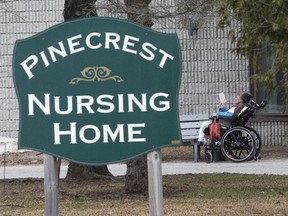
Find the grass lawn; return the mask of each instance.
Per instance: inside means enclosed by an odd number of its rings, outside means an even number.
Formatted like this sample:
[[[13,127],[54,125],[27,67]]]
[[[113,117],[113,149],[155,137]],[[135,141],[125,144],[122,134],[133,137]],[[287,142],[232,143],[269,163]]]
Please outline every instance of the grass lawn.
[[[164,210],[164,215],[178,216],[205,215],[233,216],[238,215],[257,215],[266,216],[277,215],[281,216],[288,215],[288,176],[230,174],[225,173],[221,174],[195,174],[163,176]],[[125,181],[124,177],[117,177],[112,180],[78,181],[59,180],[59,215],[68,216],[100,216],[113,215],[120,216],[149,215],[149,205],[147,196],[139,195],[129,195],[123,194],[123,189]],[[12,180],[0,181],[0,216],[32,216],[44,215],[44,188],[43,179],[23,179],[21,180]],[[162,150],[163,161],[193,161],[191,147],[183,147],[179,148],[167,148]],[[261,154],[263,159],[282,158],[288,158],[288,147],[270,147],[264,146]]]
[[[163,177],[164,209],[164,214],[173,216],[182,215],[251,215],[288,215],[288,176],[224,174],[194,174],[192,175],[176,175]],[[126,195],[122,193],[123,186],[125,181],[123,177],[118,177],[113,180],[106,180],[74,182],[61,180],[59,184],[59,215],[71,216],[74,215],[84,216],[97,215],[149,215],[149,208],[148,197],[141,195]],[[20,216],[44,215],[44,191],[43,180],[29,179],[31,180],[20,180],[6,181],[4,190],[4,181],[0,182],[1,189],[0,204],[0,215],[7,216],[22,215]]]

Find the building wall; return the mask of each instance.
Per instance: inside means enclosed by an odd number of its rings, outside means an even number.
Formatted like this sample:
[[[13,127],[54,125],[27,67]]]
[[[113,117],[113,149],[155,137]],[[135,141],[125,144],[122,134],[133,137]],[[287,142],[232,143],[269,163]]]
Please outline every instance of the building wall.
[[[182,50],[182,66],[183,70],[182,81],[179,98],[179,114],[191,114],[210,113],[217,110],[217,93],[224,92],[230,104],[234,103],[234,95],[238,92],[249,91],[249,73],[247,60],[232,53],[233,46],[226,37],[227,30],[217,30],[216,26],[217,20],[215,14],[209,13],[197,31],[191,35],[188,30],[178,28],[179,25],[177,17],[154,19],[153,29],[167,33],[177,33]],[[0,106],[0,136],[17,138],[18,130],[18,105],[15,92],[13,85],[12,70],[12,59],[14,43],[18,39],[23,39],[63,21],[62,13],[64,6],[64,0],[32,0],[26,1],[10,0],[0,1],[0,97],[1,101]],[[174,1],[156,0],[151,5],[151,10],[155,11],[162,8],[158,5],[165,5],[166,10],[172,10]],[[99,15],[112,15],[103,10],[99,10]],[[125,18],[124,14],[120,13],[114,16]],[[283,136],[287,144],[288,137]],[[276,143],[283,145],[283,140]],[[271,142],[275,143],[273,139],[267,138]],[[98,3],[104,2],[99,0]]]
[[[38,0],[20,1],[9,0],[0,2],[0,47],[1,45],[0,54],[0,101],[1,99],[0,108],[0,136],[6,137],[17,138],[18,134],[18,118],[19,114],[18,109],[18,104],[14,88],[12,74],[12,59],[14,44],[17,39],[23,39],[41,31],[42,31],[51,26],[62,21],[62,13],[64,2],[55,0],[51,1],[42,1]]]
[[[182,84],[180,92],[180,103],[179,105],[181,114],[188,114],[209,113],[216,111],[218,102],[217,93],[224,92],[230,104],[234,103],[234,97],[237,92],[249,91],[249,79],[248,62],[244,59],[233,54],[231,50],[233,47],[226,37],[226,32],[222,30],[217,30],[216,25],[216,18],[214,14],[210,14],[204,21],[203,25],[198,28],[200,29],[191,36],[190,37],[188,30],[177,30],[176,25],[171,28],[176,30],[180,40],[182,51],[182,60],[183,67]],[[166,32],[170,32],[170,28],[165,28],[169,20],[166,22],[161,22],[155,24],[155,28],[160,31]]]

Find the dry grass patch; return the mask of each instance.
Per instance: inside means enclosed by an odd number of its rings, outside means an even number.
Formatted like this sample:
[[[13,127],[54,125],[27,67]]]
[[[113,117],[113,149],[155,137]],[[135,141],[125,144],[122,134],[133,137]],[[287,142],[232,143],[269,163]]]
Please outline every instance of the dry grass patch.
[[[177,216],[194,215],[254,215],[288,215],[288,185],[287,176],[259,175],[225,174],[199,174],[195,175],[176,175],[163,177],[164,207],[164,211],[165,215]],[[123,194],[124,181],[124,177],[119,177],[112,180],[90,181],[78,182],[61,180],[59,186],[59,215],[79,216],[102,215],[121,215],[125,216],[130,215],[149,215],[149,208],[148,197],[141,195],[129,195]],[[5,191],[3,191],[4,182],[0,182],[1,191],[0,202],[0,215],[17,215],[21,216],[40,215],[44,215],[44,189],[43,180],[30,179],[25,181],[21,180],[6,181],[5,186]]]

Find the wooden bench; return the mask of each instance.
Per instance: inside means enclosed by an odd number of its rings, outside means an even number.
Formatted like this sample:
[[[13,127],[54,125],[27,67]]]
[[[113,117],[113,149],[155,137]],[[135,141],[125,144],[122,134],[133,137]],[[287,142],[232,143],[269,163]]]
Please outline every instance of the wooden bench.
[[[183,115],[179,116],[183,145],[193,145],[194,155],[194,162],[198,162],[200,154],[200,147],[198,141],[198,136],[200,127],[202,123],[203,122],[209,120],[209,116],[206,114],[198,114],[194,115]]]

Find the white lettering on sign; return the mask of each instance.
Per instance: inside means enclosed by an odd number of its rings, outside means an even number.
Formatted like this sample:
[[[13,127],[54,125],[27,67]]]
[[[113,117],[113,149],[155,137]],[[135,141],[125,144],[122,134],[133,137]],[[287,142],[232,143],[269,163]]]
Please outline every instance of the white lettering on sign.
[[[95,45],[91,43],[92,38],[91,40],[91,38],[95,36],[98,38],[101,36],[101,33],[95,32],[91,32],[93,33],[88,34],[85,41],[88,48],[93,49],[98,49],[103,46],[101,43],[99,43]]]
[[[70,128],[69,130],[65,130],[64,132],[64,130],[60,131],[60,123],[54,123],[54,144],[58,144],[62,143],[60,141],[60,136],[67,135],[65,136],[70,136],[70,144],[75,144],[77,143],[76,136],[76,122],[71,122],[70,124]]]
[[[146,41],[142,42],[140,38],[129,35],[121,35],[117,33],[111,32],[99,33],[101,32],[92,32],[86,35],[79,34],[68,38],[64,40],[57,42],[57,45],[50,46],[46,49],[40,51],[39,53],[28,56],[27,58],[20,63],[21,66],[30,80],[34,76],[33,69],[39,64],[40,67],[44,66],[48,67],[52,64],[70,55],[76,54],[84,51],[88,49],[96,50],[102,48],[112,50],[120,50],[123,52],[129,53],[135,55],[139,55],[143,59],[147,61],[155,61],[156,58],[161,60],[157,63],[159,67],[163,69],[168,61],[173,61],[174,57],[173,55],[168,53],[162,48],[160,48]],[[100,41],[101,39],[105,41],[103,45]],[[140,47],[141,49],[137,51],[137,47]],[[139,46],[136,45],[140,42]]]
[[[128,124],[128,142],[146,142],[146,138],[135,138],[135,135],[141,135],[141,131],[140,128],[145,128],[145,123],[140,123],[142,124]],[[137,129],[134,128],[139,128]]]
[[[135,43],[134,42],[140,42],[138,41],[141,39],[127,35],[125,35],[125,36],[122,49],[123,51],[131,53],[136,55],[137,53],[137,51],[132,49],[133,48],[135,47]],[[129,49],[130,46],[131,49]],[[131,41],[135,41],[133,42]]]
[[[59,96],[55,96],[54,98],[55,108],[55,112],[61,115],[65,115],[71,113],[73,109],[72,105],[72,101],[73,97],[71,96],[67,96],[67,103],[66,110],[61,110],[60,99],[60,97]]]
[[[22,62],[21,65],[24,70],[29,78],[30,79],[34,76],[31,70],[38,62],[38,57],[35,55],[31,55]],[[45,55],[45,61],[44,62],[46,67],[50,65]],[[45,52],[41,52],[44,56],[45,54],[43,53]],[[42,55],[41,56],[42,58]]]
[[[115,97],[111,95],[101,95],[99,96],[98,96],[96,100],[98,104],[99,105],[101,105],[97,108],[97,112],[102,113],[111,113],[115,108],[115,106],[112,102],[111,104],[111,100]],[[105,100],[106,98],[106,102]]]
[[[70,54],[73,54],[79,52],[86,50],[85,49],[84,47],[79,47],[80,43],[80,42],[76,40],[83,37],[81,35],[77,35],[75,36],[67,39],[67,40],[70,52]],[[75,47],[78,46],[78,48]]]
[[[62,97],[58,96],[52,96],[48,93],[44,94],[44,97],[39,98],[34,94],[28,94],[28,116],[35,116],[35,109],[36,109],[45,115],[57,114],[62,115],[67,115],[72,113],[81,114],[108,113],[116,112],[120,113],[129,112],[134,112],[138,111],[143,112],[148,112],[148,109],[159,112],[163,112],[169,110],[170,108],[169,94],[161,92],[157,92],[150,96],[147,95],[147,93],[141,93],[140,95],[130,94],[125,95],[123,94],[118,94],[116,97],[112,95],[106,94],[101,95],[94,97],[89,95],[69,96]]]
[[[169,93],[158,92],[149,96],[145,93],[133,94],[119,94],[115,96],[107,94],[104,94],[96,96],[84,95],[59,97],[61,96],[52,96],[49,92],[40,97],[33,94],[28,94],[28,116],[43,115],[56,115],[81,114],[110,113],[114,112],[117,113],[146,112],[150,111],[163,112],[170,109]],[[143,131],[146,127],[145,123],[138,123],[118,124],[112,127],[110,124],[96,125],[89,124],[82,126],[78,126],[76,122],[70,122],[69,125],[63,125],[59,122],[53,123],[54,129],[54,144],[57,145],[63,143],[61,140],[69,140],[69,144],[76,144],[79,142],[90,144],[99,142],[104,143],[117,142],[122,143],[127,142],[131,142],[135,143],[140,142],[146,142],[146,138],[143,135]]]
[[[67,129],[60,128],[60,123],[54,123],[54,144],[61,144],[61,138],[65,137],[69,139],[71,144],[77,144],[78,142],[82,142],[86,144],[93,144],[99,142],[103,143],[116,142],[122,143],[125,142],[131,143],[140,142],[146,142],[146,138],[142,136],[142,131],[145,127],[145,123],[136,123],[124,125],[125,124],[118,124],[113,132],[110,125],[105,124],[101,127],[94,125],[86,125],[78,128],[76,122],[71,122]],[[89,130],[90,134],[92,131],[92,136],[87,137],[87,135],[85,135]],[[125,130],[127,133],[127,137],[125,137]]]
[[[28,115],[34,115],[34,104],[38,106],[43,112],[45,115],[49,115],[51,114],[50,109],[50,94],[46,93],[48,94],[44,94],[44,99],[45,97],[44,104],[33,94],[28,94]]]
[[[139,55],[146,60],[151,61],[155,58],[155,54],[154,53],[157,49],[157,47],[156,47],[152,44],[146,42],[142,44],[142,49],[144,50],[140,52]]]
[[[121,143],[125,142],[124,135],[124,124],[118,124],[114,132],[111,130],[110,125],[103,125],[103,143],[108,143],[109,141],[109,136],[114,143],[119,135],[119,137],[118,141]]]
[[[58,42],[59,46],[60,49],[56,48],[52,46],[48,47],[48,50],[53,63],[56,62],[57,62],[56,54],[61,56],[63,58],[67,56],[68,55],[64,46],[63,41],[59,41],[61,42]],[[44,54],[45,56],[45,53]]]

